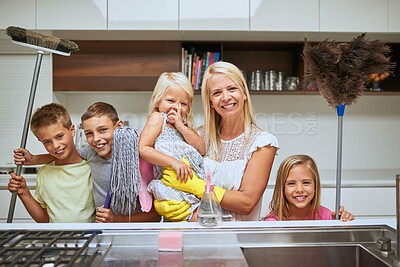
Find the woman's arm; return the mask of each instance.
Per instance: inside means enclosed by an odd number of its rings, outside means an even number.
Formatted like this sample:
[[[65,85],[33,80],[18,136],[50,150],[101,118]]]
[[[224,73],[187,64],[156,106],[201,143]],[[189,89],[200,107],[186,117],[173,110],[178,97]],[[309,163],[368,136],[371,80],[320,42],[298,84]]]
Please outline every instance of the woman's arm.
[[[234,190],[227,190],[221,202],[221,206],[225,209],[240,214],[247,215],[251,213],[263,195],[268,183],[277,148],[270,146],[265,146],[254,152],[248,162],[244,172],[241,185],[238,191]]]
[[[275,156],[276,148],[271,146],[266,146],[255,151],[248,162],[245,170],[239,190],[226,190],[214,185],[214,190],[221,205],[225,209],[240,214],[247,215],[251,213],[259,201],[263,194],[268,183],[270,173]],[[197,177],[197,175],[193,174],[193,178],[184,183],[177,180],[175,172],[170,168],[163,168],[163,173],[162,182],[166,185],[182,191],[194,194],[199,198],[201,198],[205,190],[205,181]]]

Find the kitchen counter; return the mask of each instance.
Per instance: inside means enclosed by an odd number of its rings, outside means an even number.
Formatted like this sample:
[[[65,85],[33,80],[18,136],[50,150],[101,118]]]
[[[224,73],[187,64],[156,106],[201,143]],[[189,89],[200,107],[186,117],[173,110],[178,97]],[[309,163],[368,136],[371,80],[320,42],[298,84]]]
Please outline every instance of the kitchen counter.
[[[395,229],[396,223],[394,218],[385,219],[362,219],[344,223],[336,220],[328,221],[302,221],[268,222],[261,221],[247,222],[226,222],[217,227],[204,227],[196,223],[136,223],[94,224],[0,224],[0,230],[38,230],[55,233],[59,231],[100,230],[89,249],[97,248],[95,264],[89,266],[242,266],[285,266],[289,263],[298,266],[309,266],[310,262],[314,262],[316,253],[322,253],[321,259],[318,259],[317,266],[364,266],[363,262],[375,261],[380,264],[372,266],[393,266],[393,257],[389,258],[376,254],[377,240],[383,237],[389,237],[395,243]],[[183,250],[175,252],[164,252],[158,250],[158,241],[160,232],[179,232],[183,234]],[[275,257],[280,255],[283,259],[276,265]],[[298,256],[302,257],[302,261],[298,261]]]
[[[74,230],[78,229],[103,230],[155,230],[159,231],[164,230],[170,230],[179,229],[185,231],[185,230],[206,229],[236,229],[259,228],[294,227],[343,226],[357,226],[380,225],[386,225],[394,229],[396,228],[396,222],[395,218],[390,217],[386,218],[366,219],[358,219],[348,222],[342,222],[337,220],[317,221],[279,221],[275,222],[267,221],[225,222],[221,225],[216,227],[203,227],[196,222],[164,223],[112,223],[96,224],[98,223],[57,223],[49,224],[27,223],[18,223],[12,224],[4,223],[0,223],[0,230],[16,230],[20,229],[41,230]]]

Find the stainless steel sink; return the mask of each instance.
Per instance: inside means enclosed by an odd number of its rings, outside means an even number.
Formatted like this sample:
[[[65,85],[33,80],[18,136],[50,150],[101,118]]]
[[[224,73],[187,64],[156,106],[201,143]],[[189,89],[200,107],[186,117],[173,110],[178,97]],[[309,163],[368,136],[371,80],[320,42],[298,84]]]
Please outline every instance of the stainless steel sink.
[[[160,265],[166,256],[169,263],[173,261],[170,256],[178,262],[177,266],[192,266],[207,262],[208,265],[245,266],[353,266],[361,267],[366,266],[400,266],[395,262],[393,249],[397,246],[396,241],[396,231],[390,227],[383,225],[356,226],[342,225],[343,226],[289,227],[269,227],[212,229],[208,228],[182,229],[167,229],[171,231],[182,231],[184,239],[183,246],[183,251],[175,254],[163,254],[158,252],[158,238],[159,230],[105,231],[99,237],[99,241],[110,242],[112,246],[101,266],[114,266],[114,264],[126,264],[139,263],[143,266],[151,266]],[[382,238],[390,238],[393,245],[390,253],[386,255],[377,252],[378,248],[377,241]]]
[[[274,247],[265,247],[247,248],[243,247],[242,250],[249,267],[256,266],[273,266],[278,267],[282,266],[289,267],[291,266],[300,267],[318,266],[333,267],[339,266],[344,267],[365,267],[372,266],[376,267],[385,266],[390,266],[382,261],[370,252],[360,245],[340,245],[338,246],[304,246]]]

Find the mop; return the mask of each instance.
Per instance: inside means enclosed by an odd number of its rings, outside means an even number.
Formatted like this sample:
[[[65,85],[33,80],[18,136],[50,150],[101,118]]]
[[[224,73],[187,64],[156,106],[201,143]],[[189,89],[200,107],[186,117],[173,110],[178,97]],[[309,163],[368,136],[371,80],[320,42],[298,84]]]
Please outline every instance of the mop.
[[[79,50],[77,44],[71,41],[62,39],[52,36],[46,35],[21,28],[13,26],[11,26],[6,29],[6,33],[12,38],[12,42],[18,45],[30,48],[37,50],[37,54],[34,72],[27,107],[21,141],[20,147],[25,149],[29,129],[29,125],[31,117],[37,86],[41,64],[44,52],[47,52],[65,56],[69,56],[71,52],[75,52]],[[14,191],[11,196],[9,211],[7,219],[7,223],[11,223],[13,219],[17,195],[17,191]],[[22,165],[17,165],[16,172],[17,176],[21,175],[22,169]]]
[[[390,47],[386,45],[383,41],[377,40],[369,41],[364,33],[354,39],[350,42],[339,43],[334,41],[326,40],[317,44],[312,44],[306,40],[303,51],[304,67],[305,73],[304,84],[316,83],[322,96],[327,102],[329,106],[336,109],[338,117],[338,132],[337,155],[336,178],[336,202],[335,211],[337,220],[339,217],[338,211],[340,206],[342,159],[342,150],[343,118],[346,105],[349,106],[357,101],[363,94],[366,90],[369,75],[373,73],[392,73],[395,63],[391,63],[388,55],[391,51]]]
[[[141,185],[141,177],[139,165],[139,135],[137,130],[127,127],[119,127],[114,130],[113,137],[111,172],[110,187],[104,205],[105,208],[112,208],[114,214],[131,215],[131,212],[135,210],[139,189]]]

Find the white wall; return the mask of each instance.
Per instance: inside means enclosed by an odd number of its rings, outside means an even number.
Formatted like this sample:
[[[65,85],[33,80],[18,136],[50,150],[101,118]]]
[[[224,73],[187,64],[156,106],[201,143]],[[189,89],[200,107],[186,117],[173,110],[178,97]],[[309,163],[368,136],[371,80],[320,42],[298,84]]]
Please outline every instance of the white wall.
[[[398,155],[400,148],[400,104],[400,96],[387,96],[367,95],[360,98],[358,103],[346,108],[343,124],[343,133],[342,186],[344,187],[342,201],[350,210],[354,210],[361,216],[390,216],[395,214],[394,202],[394,182],[396,173],[400,173],[400,161]],[[272,193],[275,180],[276,171],[281,161],[289,155],[302,153],[311,155],[315,159],[320,170],[324,193],[322,199],[322,204],[334,210],[335,200],[336,155],[337,149],[338,120],[335,110],[328,107],[324,99],[319,95],[281,95],[253,95],[252,98],[256,114],[256,120],[259,126],[277,136],[280,146],[273,168],[269,185],[264,198],[263,209],[265,214]],[[119,113],[120,119],[129,121],[131,126],[136,127],[141,130],[146,120],[147,110],[151,92],[135,92],[91,93],[55,93],[55,99],[69,108],[74,124],[79,124],[80,116],[89,105],[96,101],[105,101],[115,106]],[[198,127],[202,122],[201,95],[196,95],[194,106],[195,120]],[[372,190],[376,194],[362,195]],[[365,189],[359,191],[360,187]]]

